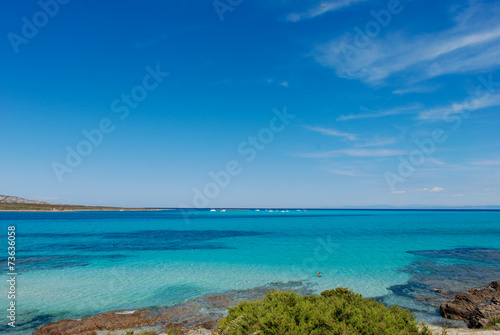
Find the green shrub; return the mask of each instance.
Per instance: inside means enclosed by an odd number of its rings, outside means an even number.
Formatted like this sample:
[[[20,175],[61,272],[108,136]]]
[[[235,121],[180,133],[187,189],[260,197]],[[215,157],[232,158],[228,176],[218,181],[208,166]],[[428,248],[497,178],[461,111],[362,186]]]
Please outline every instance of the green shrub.
[[[500,325],[500,318],[496,317],[494,317],[489,319],[489,323],[486,325],[485,329],[491,329],[498,325]]]
[[[287,334],[300,335],[402,335],[425,335],[430,334],[426,328],[419,330],[413,314],[407,310],[394,306],[389,308],[380,303],[362,296],[344,288],[339,288],[322,292],[320,296],[315,295],[303,296],[287,291],[273,291],[267,294],[263,300],[251,302],[243,302],[229,310],[229,315],[221,320],[214,331],[214,335],[283,335]]]

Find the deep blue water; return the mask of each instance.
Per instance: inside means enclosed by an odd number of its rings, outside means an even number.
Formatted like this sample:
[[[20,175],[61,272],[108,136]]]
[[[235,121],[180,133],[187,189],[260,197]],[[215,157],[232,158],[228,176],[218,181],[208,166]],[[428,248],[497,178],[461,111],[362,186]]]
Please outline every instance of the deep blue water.
[[[268,212],[262,211],[189,212],[189,220],[185,220],[186,214],[180,211],[134,212],[0,213],[0,225],[4,248],[0,256],[2,269],[7,269],[7,226],[16,226],[17,317],[16,334],[29,333],[38,325],[64,318],[79,318],[108,310],[177,304],[205,294],[236,289],[248,289],[274,282],[302,281],[303,285],[317,292],[339,286],[348,287],[368,297],[377,297],[387,304],[397,303],[417,311],[420,319],[436,320],[435,307],[424,305],[414,298],[445,282],[456,287],[486,283],[493,278],[500,279],[500,211],[391,211],[369,210],[323,210]],[[6,330],[7,284],[2,280],[2,330]],[[321,279],[316,276],[319,270],[322,274]]]

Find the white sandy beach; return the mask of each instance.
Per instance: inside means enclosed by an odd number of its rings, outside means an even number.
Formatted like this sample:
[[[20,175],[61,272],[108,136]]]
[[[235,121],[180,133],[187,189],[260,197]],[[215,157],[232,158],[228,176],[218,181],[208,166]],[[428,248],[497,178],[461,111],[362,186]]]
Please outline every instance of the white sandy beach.
[[[447,334],[448,335],[500,335],[500,331],[498,330],[480,330],[464,329],[448,328],[447,330],[446,328]],[[435,334],[437,335],[441,335],[442,333],[443,328],[441,327],[429,325],[429,329]]]

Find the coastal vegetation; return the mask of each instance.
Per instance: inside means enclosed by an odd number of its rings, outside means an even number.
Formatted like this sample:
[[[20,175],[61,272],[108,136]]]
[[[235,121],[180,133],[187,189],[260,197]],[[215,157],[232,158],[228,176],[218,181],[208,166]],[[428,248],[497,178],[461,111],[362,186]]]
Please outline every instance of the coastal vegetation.
[[[494,317],[490,318],[488,324],[483,328],[488,329],[498,329],[500,324],[500,317]]]
[[[321,296],[311,295],[304,296],[288,291],[273,291],[267,294],[263,300],[242,302],[229,310],[229,315],[219,322],[213,334],[218,335],[244,335],[248,334],[271,335],[283,335],[287,334],[302,335],[343,335],[347,334],[372,335],[428,335],[432,333],[425,326],[419,327],[413,314],[409,311],[398,306],[388,307],[379,302],[366,298],[345,288],[339,288],[322,292]]]
[[[104,211],[108,210],[112,211],[123,210],[147,210],[149,209],[133,208],[107,207],[103,206],[94,206],[72,205],[48,204],[19,203],[8,203],[0,202],[0,211],[64,211],[87,210],[94,210],[92,211],[100,210]]]

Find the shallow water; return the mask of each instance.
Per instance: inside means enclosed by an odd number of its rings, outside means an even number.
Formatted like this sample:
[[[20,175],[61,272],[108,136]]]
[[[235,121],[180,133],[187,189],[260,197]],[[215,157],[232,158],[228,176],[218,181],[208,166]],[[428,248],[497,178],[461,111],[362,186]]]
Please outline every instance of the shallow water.
[[[0,226],[6,247],[8,226],[15,225],[17,234],[17,321],[16,334],[30,333],[36,326],[64,318],[78,318],[109,310],[178,304],[209,293],[248,289],[274,282],[300,281],[315,293],[339,286],[348,287],[367,297],[376,297],[388,304],[397,303],[418,312],[419,319],[437,322],[435,302],[427,302],[417,297],[427,294],[432,297],[432,288],[458,289],[485,284],[492,279],[500,279],[500,211],[392,211],[358,210],[318,210],[279,212],[262,211],[194,212],[185,213],[178,211],[139,212],[4,213],[0,213]],[[7,299],[2,299],[2,320],[6,320]],[[6,269],[7,251],[4,247],[1,266]],[[0,330],[12,331],[2,322]],[[1,291],[6,292],[8,288],[5,280]],[[319,270],[322,274],[321,279],[316,276]]]

